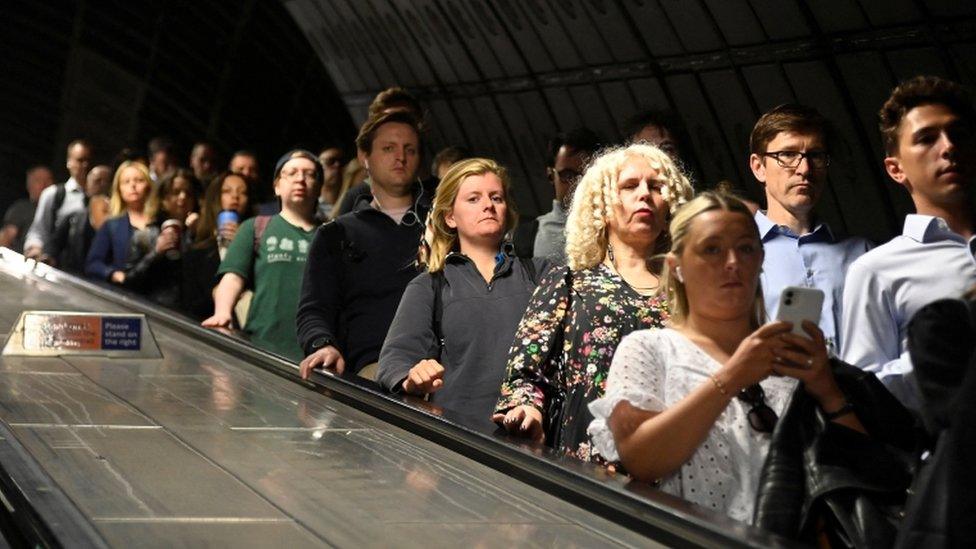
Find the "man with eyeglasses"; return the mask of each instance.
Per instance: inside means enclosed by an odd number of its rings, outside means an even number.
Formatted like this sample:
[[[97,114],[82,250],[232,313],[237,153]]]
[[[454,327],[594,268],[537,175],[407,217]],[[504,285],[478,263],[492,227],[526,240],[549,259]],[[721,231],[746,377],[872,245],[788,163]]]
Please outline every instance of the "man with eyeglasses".
[[[370,193],[359,197],[351,211],[320,227],[313,241],[304,275],[297,317],[298,338],[306,357],[301,363],[301,376],[307,379],[315,368],[373,378],[382,345],[406,286],[419,272],[415,265],[416,253],[432,198],[416,178],[420,160],[419,121],[413,113],[405,110],[389,110],[375,113],[361,127],[356,144],[370,179]]]
[[[814,108],[793,104],[783,104],[764,114],[754,126],[750,139],[750,167],[755,177],[764,186],[767,209],[756,213],[755,219],[759,228],[765,252],[761,281],[768,318],[775,318],[778,310],[780,292],[787,286],[813,287],[822,290],[825,296],[819,325],[832,352],[839,349],[841,308],[845,276],[848,266],[871,247],[869,241],[859,237],[840,239],[826,223],[818,221],[813,211],[827,183],[829,160],[830,123]]]
[[[533,256],[537,258],[545,258],[560,263],[565,264],[565,226],[573,191],[591,156],[599,148],[599,139],[594,132],[582,127],[563,133],[557,134],[549,143],[547,149],[547,178],[553,186],[554,197],[552,210],[536,218],[537,230],[534,237]]]

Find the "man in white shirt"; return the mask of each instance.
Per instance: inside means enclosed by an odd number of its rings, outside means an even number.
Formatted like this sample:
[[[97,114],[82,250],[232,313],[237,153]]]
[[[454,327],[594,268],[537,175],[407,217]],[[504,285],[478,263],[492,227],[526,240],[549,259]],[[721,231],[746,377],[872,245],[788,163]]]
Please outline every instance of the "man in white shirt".
[[[920,308],[936,299],[960,297],[965,290],[976,284],[976,216],[972,204],[973,185],[976,180],[976,116],[971,97],[956,83],[936,77],[917,77],[898,85],[880,111],[881,128],[887,155],[883,163],[889,176],[909,192],[918,213],[906,216],[903,233],[855,261],[849,269],[845,287],[842,356],[844,360],[876,374],[906,406],[917,409],[919,402],[906,342],[908,322]]]
[[[45,254],[45,245],[51,238],[58,223],[66,219],[75,212],[84,209],[84,186],[91,163],[92,148],[89,143],[83,140],[75,140],[68,144],[66,166],[70,176],[66,183],[49,186],[41,193],[33,221],[25,236],[24,247],[24,256],[46,262],[53,262],[53,258]]]

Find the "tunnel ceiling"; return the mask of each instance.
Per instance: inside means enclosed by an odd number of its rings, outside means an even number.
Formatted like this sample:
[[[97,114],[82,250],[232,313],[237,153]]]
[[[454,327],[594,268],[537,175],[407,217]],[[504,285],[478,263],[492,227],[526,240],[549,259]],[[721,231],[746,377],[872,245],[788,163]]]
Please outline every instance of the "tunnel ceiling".
[[[316,148],[331,137],[351,140],[356,131],[327,71],[281,3],[246,0],[232,2],[87,0],[40,2],[29,0],[3,0],[0,4],[0,52],[0,178],[0,208],[23,191],[24,169],[35,163],[51,163],[61,181],[66,178],[64,145],[72,138],[85,137],[94,142],[97,160],[110,163],[121,147],[129,145],[144,147],[151,136],[168,135],[176,141],[184,163],[194,140],[205,139],[216,142],[224,157],[240,147],[254,150],[262,160],[266,181],[278,156],[294,145]]]
[[[286,7],[318,55],[357,123],[362,121],[368,103],[379,90],[399,84],[417,93],[429,110],[431,150],[458,143],[505,162],[515,174],[520,208],[532,214],[548,210],[552,194],[544,178],[544,143],[552,133],[585,124],[610,141],[621,139],[621,126],[630,115],[647,108],[670,109],[683,119],[695,150],[692,162],[701,189],[727,178],[754,199],[761,195],[747,168],[748,134],[760,113],[784,101],[812,104],[836,123],[840,133],[831,168],[831,188],[822,202],[821,214],[836,227],[881,240],[900,229],[900,218],[911,208],[907,195],[888,181],[881,168],[882,151],[876,124],[876,112],[896,82],[917,74],[943,75],[972,86],[976,81],[976,2],[891,0],[493,0],[283,0]]]

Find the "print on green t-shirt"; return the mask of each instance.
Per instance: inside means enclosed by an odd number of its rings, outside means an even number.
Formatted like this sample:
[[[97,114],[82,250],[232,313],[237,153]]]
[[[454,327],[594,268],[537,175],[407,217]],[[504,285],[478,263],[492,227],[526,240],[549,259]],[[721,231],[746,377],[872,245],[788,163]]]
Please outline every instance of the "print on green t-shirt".
[[[295,321],[302,279],[309,249],[315,229],[306,231],[289,223],[279,214],[271,218],[262,236],[256,256],[254,252],[254,218],[242,223],[218,270],[218,276],[231,272],[242,276],[255,291],[248,314],[245,331],[256,346],[298,361],[304,356],[297,341]]]

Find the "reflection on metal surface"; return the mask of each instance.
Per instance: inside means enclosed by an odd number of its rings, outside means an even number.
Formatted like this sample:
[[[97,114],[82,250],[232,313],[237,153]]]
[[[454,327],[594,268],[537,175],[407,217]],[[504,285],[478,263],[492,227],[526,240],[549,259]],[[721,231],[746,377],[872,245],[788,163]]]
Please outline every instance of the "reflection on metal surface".
[[[648,546],[654,543],[636,533],[435,444],[191,338],[161,323],[154,326],[163,359],[108,358],[97,356],[32,357],[0,355],[0,417],[31,461],[36,463],[76,513],[110,546],[356,547],[390,545],[423,547],[460,546]],[[23,284],[36,284],[30,293],[31,309],[64,305],[74,308],[119,311],[121,307],[46,280],[12,277],[0,263],[0,331],[10,328],[23,306]]]
[[[137,314],[102,313],[64,311],[24,311],[20,315],[4,346],[2,354],[9,356],[99,355],[114,358],[162,358],[145,315]]]

